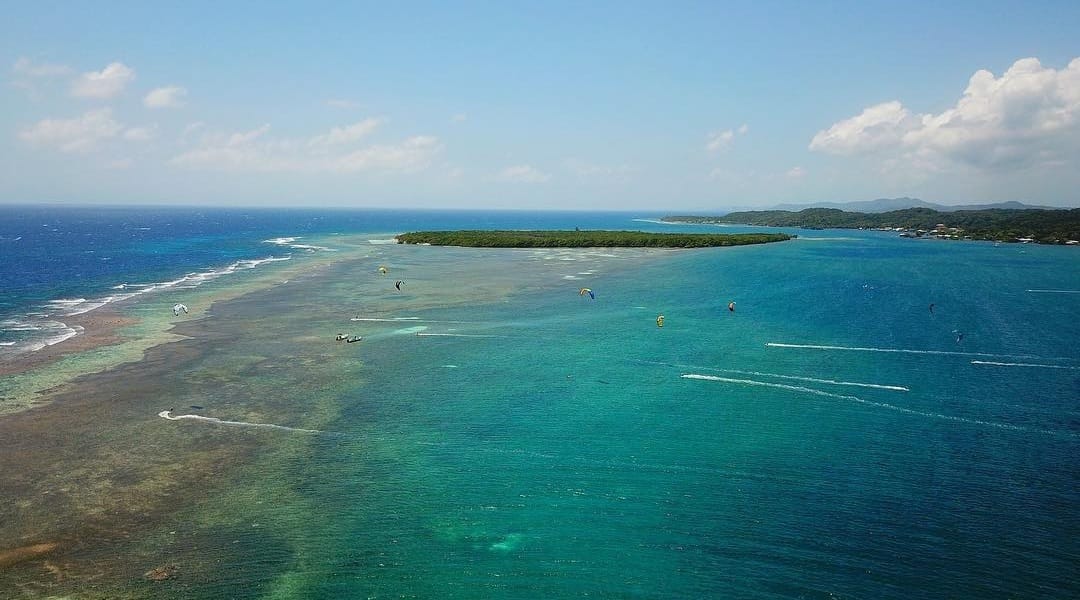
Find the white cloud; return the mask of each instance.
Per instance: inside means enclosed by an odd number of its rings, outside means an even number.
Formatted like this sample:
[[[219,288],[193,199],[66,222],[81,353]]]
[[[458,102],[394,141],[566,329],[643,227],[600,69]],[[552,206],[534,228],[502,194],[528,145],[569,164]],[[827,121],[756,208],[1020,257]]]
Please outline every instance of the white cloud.
[[[128,141],[143,142],[151,140],[156,136],[157,126],[152,127],[143,127],[129,128],[123,132],[123,138]]]
[[[496,178],[501,181],[520,183],[542,183],[550,180],[551,176],[529,165],[516,165],[505,168],[501,171]]]
[[[712,132],[707,135],[706,150],[714,153],[726,149],[730,146],[736,135],[744,135],[749,131],[749,127],[745,123],[734,130],[730,129],[722,131],[718,131]]]
[[[16,75],[38,78],[63,76],[71,74],[72,70],[69,66],[44,63],[36,63],[25,57],[20,57],[13,65],[12,70]]]
[[[430,136],[415,136],[393,145],[378,145],[358,150],[342,157],[334,164],[332,170],[341,171],[395,170],[412,171],[426,167],[432,156],[440,150],[441,146],[437,138]]]
[[[176,108],[184,106],[187,93],[187,89],[179,86],[167,86],[153,89],[144,97],[143,102],[144,106],[151,108]]]
[[[327,105],[334,108],[346,109],[350,109],[359,107],[359,103],[350,100],[342,99],[330,99],[326,101]]]
[[[80,117],[72,119],[45,119],[18,134],[21,139],[34,145],[55,147],[64,152],[82,152],[92,150],[99,141],[115,137],[123,130],[123,126],[114,120],[110,108],[89,111]]]
[[[120,93],[128,83],[135,79],[135,71],[121,63],[115,62],[108,65],[100,72],[89,72],[81,74],[72,85],[72,94],[77,97],[104,99],[111,98]]]
[[[804,168],[800,166],[795,166],[786,172],[786,177],[794,179],[798,179],[803,177],[807,175],[808,171]]]
[[[565,163],[566,168],[579,177],[590,179],[599,179],[617,181],[622,181],[626,179],[628,175],[632,173],[633,169],[627,165],[601,165],[589,163],[578,159],[568,159]]]
[[[424,169],[441,150],[439,139],[429,136],[414,136],[395,144],[380,144],[357,148],[356,144],[380,123],[378,119],[369,119],[346,127],[334,128],[330,132],[305,139],[269,138],[269,123],[251,131],[228,134],[206,134],[198,147],[182,153],[170,161],[173,165],[196,169],[261,172],[278,171],[311,172],[407,171]]]
[[[120,170],[127,169],[133,166],[134,163],[132,159],[128,158],[123,159],[117,159],[109,161],[104,164],[104,168],[111,170]]]
[[[467,114],[461,113],[457,113],[459,114],[455,114],[451,117],[451,121],[455,123],[465,122],[468,118]]]
[[[1044,67],[1035,57],[1017,60],[999,79],[987,70],[979,70],[971,77],[963,95],[954,106],[938,114],[911,114],[898,100],[867,108],[859,115],[839,122],[815,135],[809,146],[811,150],[843,155],[871,152],[881,154],[890,165],[900,161],[926,168],[946,162],[981,169],[992,169],[1073,163],[1080,154],[1080,58],[1073,59],[1062,71]]]
[[[330,132],[310,138],[309,145],[314,146],[322,146],[348,144],[356,141],[366,136],[375,130],[381,123],[381,119],[369,118],[348,126],[332,128]]]
[[[916,120],[900,102],[892,101],[869,107],[857,116],[837,122],[828,129],[818,132],[811,141],[808,149],[844,155],[848,155],[896,145],[903,139],[904,134],[913,129],[917,125]]]

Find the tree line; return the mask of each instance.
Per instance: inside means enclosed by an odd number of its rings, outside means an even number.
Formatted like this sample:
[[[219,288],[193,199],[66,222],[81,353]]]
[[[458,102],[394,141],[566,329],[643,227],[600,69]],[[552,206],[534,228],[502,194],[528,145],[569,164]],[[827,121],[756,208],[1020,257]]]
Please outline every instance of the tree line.
[[[449,246],[504,248],[571,247],[631,247],[692,248],[757,244],[788,240],[793,236],[779,233],[720,234],[662,233],[599,230],[574,231],[459,230],[455,231],[428,231],[404,233],[396,237],[398,243]]]
[[[879,213],[863,213],[824,208],[811,208],[796,212],[779,210],[734,212],[721,216],[668,216],[661,219],[667,222],[711,224],[740,224],[779,227],[827,228],[882,228],[932,231],[938,224],[963,230],[961,235],[976,239],[1003,241],[1015,241],[1020,238],[1032,238],[1040,243],[1063,244],[1070,240],[1080,240],[1080,209],[1045,210],[1041,209],[1014,210],[1005,209],[966,210],[951,212],[943,212],[926,208],[912,208]]]

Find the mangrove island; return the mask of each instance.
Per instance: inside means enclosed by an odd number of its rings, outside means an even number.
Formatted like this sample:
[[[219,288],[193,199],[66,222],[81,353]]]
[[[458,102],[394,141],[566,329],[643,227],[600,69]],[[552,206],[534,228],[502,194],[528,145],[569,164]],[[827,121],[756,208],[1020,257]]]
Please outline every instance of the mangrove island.
[[[423,244],[443,246],[498,248],[509,248],[568,247],[572,248],[605,247],[701,248],[705,247],[734,246],[784,241],[796,236],[780,233],[719,234],[671,233],[653,233],[636,231],[583,230],[565,231],[556,230],[542,231],[486,230],[459,230],[455,231],[430,231],[405,233],[396,236],[398,244]]]

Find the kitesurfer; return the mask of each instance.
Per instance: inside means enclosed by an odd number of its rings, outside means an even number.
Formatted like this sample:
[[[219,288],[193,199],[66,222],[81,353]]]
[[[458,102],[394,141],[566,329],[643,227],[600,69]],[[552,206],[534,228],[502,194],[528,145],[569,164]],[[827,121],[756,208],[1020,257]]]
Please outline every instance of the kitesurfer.
[[[401,289],[401,286],[404,282],[402,280],[398,280],[395,282],[395,286],[398,291],[402,290]]]
[[[335,338],[336,341],[342,341],[347,339],[349,337],[345,334],[339,333]]]
[[[188,314],[188,309],[185,305],[180,303],[176,303],[173,307],[174,316],[179,316],[180,313]]]
[[[663,314],[661,314],[657,316],[656,321],[657,326],[662,328],[664,324],[665,318]]]
[[[353,337],[349,337],[345,340],[347,343],[351,343],[358,342],[362,340],[362,336],[351,336]]]
[[[930,303],[929,306],[929,312],[932,314],[934,312],[934,308],[935,304],[934,303]]]
[[[735,303],[736,302],[732,301],[728,303],[728,308],[730,312],[734,312],[735,310]]]

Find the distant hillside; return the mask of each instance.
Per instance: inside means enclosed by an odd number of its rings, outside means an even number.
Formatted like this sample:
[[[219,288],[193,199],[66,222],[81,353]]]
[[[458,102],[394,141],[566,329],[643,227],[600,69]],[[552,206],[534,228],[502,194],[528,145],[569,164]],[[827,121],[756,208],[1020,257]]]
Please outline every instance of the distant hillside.
[[[936,237],[991,240],[1011,242],[1024,240],[1052,244],[1064,244],[1080,239],[1080,208],[1053,210],[1034,209],[1018,210],[996,209],[942,212],[926,208],[914,208],[878,213],[849,212],[828,208],[809,208],[798,212],[784,211],[758,211],[736,212],[721,216],[668,216],[661,220],[669,222],[742,224],[779,227],[815,228],[902,229],[914,236],[930,235]]]
[[[774,210],[798,211],[810,208],[827,208],[844,210],[848,212],[879,213],[894,211],[912,208],[926,208],[941,212],[967,211],[996,209],[1013,210],[1061,210],[1054,207],[1028,205],[1015,201],[988,204],[951,206],[932,203],[915,198],[901,197],[899,198],[882,198],[873,200],[842,203],[824,202],[797,205],[793,204],[785,204],[777,205]]]

